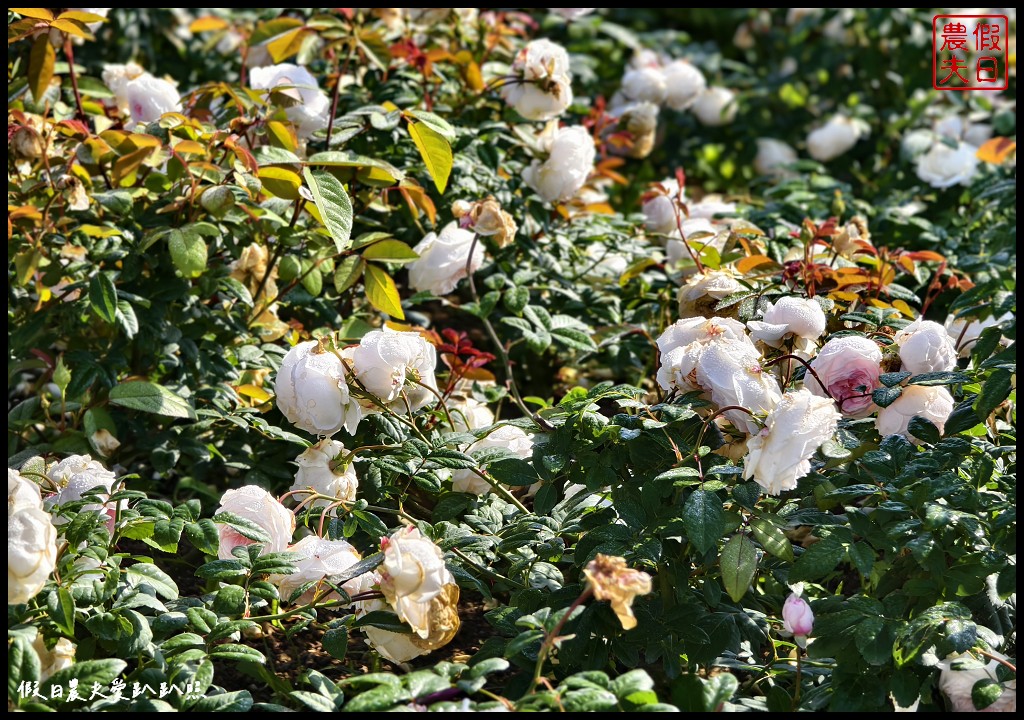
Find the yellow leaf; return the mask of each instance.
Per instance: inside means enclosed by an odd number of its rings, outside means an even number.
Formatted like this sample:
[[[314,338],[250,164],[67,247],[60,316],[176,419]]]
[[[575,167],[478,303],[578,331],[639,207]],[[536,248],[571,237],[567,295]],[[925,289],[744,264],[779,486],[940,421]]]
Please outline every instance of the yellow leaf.
[[[396,105],[390,101],[384,101],[381,106],[389,113],[399,109],[397,105]]]
[[[401,320],[405,319],[398,290],[393,280],[383,269],[371,264],[367,264],[364,275],[364,282],[367,299],[377,309]]]
[[[49,21],[53,20],[54,18],[51,12],[44,8],[9,8],[8,10],[19,14],[25,17],[42,20]]]
[[[268,138],[271,145],[292,152],[296,150],[297,146],[297,142],[294,131],[290,126],[278,121],[271,121],[267,123]]]
[[[73,20],[58,18],[51,23],[51,27],[81,38],[90,38],[92,37],[86,29],[79,23]]]
[[[205,146],[195,141],[189,140],[182,140],[175,145],[174,149],[177,153],[182,154],[196,155],[201,156],[205,155],[207,150]]]
[[[769,257],[762,255],[755,255],[740,259],[736,264],[737,270],[742,274],[746,274],[751,270],[762,265],[770,264],[774,264],[774,261]]]
[[[867,301],[868,304],[874,307],[881,308],[888,308],[893,307],[888,303],[878,299],[873,298],[869,298]]]
[[[190,32],[195,33],[224,29],[229,26],[226,20],[212,16],[203,16],[193,21],[189,27]]]
[[[63,19],[73,20],[83,23],[97,23],[108,22],[105,17],[94,13],[78,10],[69,10],[58,16],[58,20]]]
[[[266,49],[275,63],[280,63],[298,53],[301,47],[302,40],[304,35],[308,30],[304,27],[300,27],[284,33],[267,43]]]
[[[259,169],[257,175],[267,191],[280,198],[290,200],[299,199],[299,189],[302,183],[300,176],[296,173],[283,167],[273,166],[266,166]]]
[[[35,102],[40,102],[49,86],[54,74],[55,58],[55,51],[49,40],[48,34],[44,33],[36,39],[31,50],[29,65],[29,83]]]
[[[1002,164],[1015,152],[1016,144],[1013,140],[1003,137],[997,137],[989,140],[982,145],[977,151],[976,156],[984,162],[995,164]]]
[[[910,319],[914,319],[914,311],[905,301],[899,299],[892,301],[892,306],[901,312],[906,317]]]
[[[153,148],[149,147],[143,147],[119,158],[114,162],[112,170],[112,178],[117,185],[129,185],[134,182],[135,174],[147,157],[153,152]]]
[[[846,291],[837,291],[830,292],[829,297],[841,300],[848,302],[852,302],[858,299],[859,295],[855,293]]]
[[[450,144],[447,139],[424,123],[409,123],[408,130],[439,192],[444,194],[453,164],[453,156]]]
[[[249,384],[245,384],[236,387],[235,389],[239,394],[253,399],[260,403],[269,401],[272,397],[272,395],[263,389],[254,385]]]

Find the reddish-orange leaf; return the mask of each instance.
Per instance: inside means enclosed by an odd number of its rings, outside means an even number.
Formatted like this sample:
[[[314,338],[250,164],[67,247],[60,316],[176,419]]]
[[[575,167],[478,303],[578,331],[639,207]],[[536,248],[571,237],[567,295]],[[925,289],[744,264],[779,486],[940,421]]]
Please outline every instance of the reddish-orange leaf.
[[[1015,141],[1004,137],[997,137],[989,140],[978,149],[976,156],[984,162],[998,165],[1004,163],[1011,155],[1015,153],[1016,145]]]
[[[763,265],[774,264],[776,262],[769,257],[762,255],[752,255],[754,256],[745,257],[739,260],[736,264],[737,270],[742,274],[746,274],[755,268]]]

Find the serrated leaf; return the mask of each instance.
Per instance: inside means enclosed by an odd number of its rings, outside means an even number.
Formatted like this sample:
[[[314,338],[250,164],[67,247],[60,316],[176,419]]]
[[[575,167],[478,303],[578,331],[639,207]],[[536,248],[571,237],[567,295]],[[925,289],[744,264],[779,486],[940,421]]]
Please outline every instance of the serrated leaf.
[[[933,444],[938,442],[940,438],[940,434],[936,426],[929,420],[923,417],[916,416],[910,419],[908,430],[914,437],[923,442]]]
[[[597,345],[587,333],[575,328],[562,327],[551,329],[550,333],[553,338],[570,348],[587,352],[597,350]]]
[[[367,299],[377,309],[400,320],[405,318],[404,312],[401,306],[401,299],[396,285],[390,275],[381,268],[371,264],[366,264],[364,272],[364,283]]]
[[[196,522],[186,525],[184,532],[193,546],[208,555],[217,555],[219,546],[219,533],[215,523],[210,518],[205,518]]]
[[[723,533],[724,529],[723,507],[721,499],[715,493],[702,490],[695,490],[690,495],[683,507],[682,516],[682,521],[690,543],[702,554],[712,548]]]
[[[453,164],[453,154],[448,140],[442,135],[423,122],[410,122],[407,128],[439,192],[444,194]]]
[[[160,415],[168,417],[196,419],[195,412],[186,400],[163,386],[147,381],[128,381],[115,386],[110,392],[109,397],[110,403],[131,409]]]
[[[958,372],[930,372],[928,373],[922,373],[911,377],[908,384],[913,385],[921,385],[926,386],[960,384],[972,382],[971,376]]]
[[[723,547],[719,561],[722,575],[723,584],[727,592],[734,602],[739,602],[750,587],[756,572],[757,562],[757,551],[752,541],[746,535],[736,534]]]
[[[29,84],[34,100],[39,103],[48,89],[54,74],[56,55],[55,50],[49,39],[49,34],[44,31],[35,39],[30,53],[28,74]]]
[[[339,660],[344,660],[347,652],[348,638],[348,633],[345,627],[329,629],[322,637],[321,642],[324,649],[333,657]]]
[[[213,517],[213,521],[218,524],[227,524],[238,532],[244,537],[255,542],[262,543],[270,542],[271,538],[264,528],[251,520],[230,512],[220,512]]]
[[[207,264],[208,250],[205,240],[198,233],[187,230],[172,229],[168,234],[169,251],[176,269],[186,278],[193,278],[198,277],[205,271]]]
[[[335,289],[338,294],[342,294],[354,285],[362,275],[365,269],[366,265],[361,257],[353,255],[345,258],[337,264],[334,272],[333,279]]]
[[[210,658],[216,660],[230,660],[238,662],[254,662],[260,664],[266,664],[266,657],[259,651],[245,645],[231,644],[216,645],[209,653]]]
[[[333,239],[339,253],[346,251],[351,245],[351,233],[353,221],[353,211],[350,199],[341,182],[327,171],[315,171],[305,168],[303,174],[324,224]]]
[[[239,560],[225,560],[217,559],[204,564],[195,571],[195,576],[206,579],[221,581],[228,581],[242,578],[248,574],[248,569]],[[214,548],[214,555],[216,552],[216,548]]]
[[[91,308],[104,321],[111,324],[116,321],[117,303],[117,293],[113,283],[107,274],[103,272],[97,272],[90,281],[89,288],[89,299]]]
[[[887,407],[897,400],[902,395],[902,388],[898,386],[894,387],[884,387],[873,390],[872,395],[872,400],[878,407],[883,408]]]
[[[136,586],[143,585],[150,587],[158,596],[168,600],[175,600],[178,596],[178,588],[170,576],[153,563],[146,563],[140,562],[129,566],[125,572],[129,583]]]
[[[974,404],[974,408],[978,416],[983,419],[987,419],[1002,402],[1008,397],[1012,387],[1012,375],[1010,371],[997,368],[983,384],[981,390]]]
[[[504,484],[516,487],[532,485],[541,480],[534,468],[524,460],[517,458],[507,458],[490,463],[488,471],[493,478]]]

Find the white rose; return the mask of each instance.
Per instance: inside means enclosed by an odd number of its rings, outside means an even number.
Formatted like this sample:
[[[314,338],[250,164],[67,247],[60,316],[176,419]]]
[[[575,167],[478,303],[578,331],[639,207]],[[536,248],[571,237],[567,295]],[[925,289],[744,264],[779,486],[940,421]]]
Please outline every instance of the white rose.
[[[550,11],[560,16],[570,22],[586,16],[594,12],[598,8],[549,8]]]
[[[593,168],[596,153],[593,139],[583,126],[556,128],[541,141],[548,154],[547,159],[542,163],[535,159],[523,172],[523,180],[546,201],[552,203],[569,201],[582,188]]]
[[[294,561],[296,571],[292,574],[271,576],[271,581],[277,586],[281,600],[288,603],[293,593],[308,583],[331,579],[339,576],[352,566],[361,560],[361,556],[352,545],[343,540],[334,541],[309,535],[287,549],[300,557]],[[294,602],[300,605],[310,603],[315,595],[315,587],[308,590]],[[349,595],[355,594],[357,585],[354,578],[341,586]],[[332,592],[324,599],[337,599],[337,594]]]
[[[679,314],[681,318],[690,318],[703,315],[713,311],[718,302],[731,295],[740,291],[743,287],[733,272],[728,269],[709,271],[692,275],[678,291]]]
[[[956,115],[948,115],[934,122],[934,131],[943,137],[956,141],[962,140],[967,144],[976,148],[981,146],[992,137],[993,129],[991,125],[980,123],[973,123],[966,119]]]
[[[880,386],[879,376],[882,353],[876,343],[862,336],[847,336],[829,340],[820,350],[810,366],[824,384],[824,388],[810,371],[804,377],[805,387],[817,396],[834,398],[841,412],[848,417],[861,418],[870,415],[876,408],[872,399],[872,391]]]
[[[777,382],[771,374],[763,371],[760,364],[761,358],[757,353],[751,353],[748,344],[737,340],[721,340],[708,344],[701,354],[696,369],[697,385],[710,394],[712,402],[720,409],[729,406],[737,406],[745,408],[756,414],[766,414],[781,400],[782,394]],[[757,433],[760,428],[749,413],[739,410],[728,410],[722,414],[737,428],[749,434]]]
[[[72,455],[47,468],[46,474],[58,489],[56,493],[45,498],[44,503],[46,509],[81,500],[87,491],[99,488],[103,491],[97,494],[104,499],[100,504],[91,503],[83,507],[82,511],[97,511],[108,517],[108,527],[112,527],[116,509],[106,502],[116,481],[116,476],[88,455]],[[59,517],[54,519],[55,524],[62,525],[70,520],[66,517]]]
[[[746,335],[741,323],[728,318],[705,318],[700,317],[679,321],[669,328],[657,341],[662,353],[661,365],[656,378],[660,386],[666,390],[678,389],[684,392],[696,390],[708,392],[709,388],[700,382],[698,371],[703,355],[707,348],[716,343],[727,342],[733,361],[741,365],[751,367],[760,363],[761,356]]]
[[[770,138],[758,138],[757,143],[758,150],[754,160],[754,167],[757,172],[762,175],[780,176],[786,172],[786,167],[798,161],[798,155],[795,149],[785,142]]]
[[[700,122],[705,126],[714,127],[730,124],[735,118],[738,109],[735,93],[727,88],[713,86],[708,88],[698,96],[690,109]]]
[[[409,264],[409,284],[416,291],[429,291],[436,295],[444,295],[452,292],[460,280],[467,276],[467,265],[470,273],[475,272],[484,262],[484,252],[481,243],[474,243],[474,233],[459,227],[458,223],[453,221],[448,224],[438,233],[430,232],[412,249],[420,256]],[[473,252],[470,258],[471,247]]]
[[[728,228],[717,225],[702,217],[692,217],[681,222],[680,227],[684,236],[692,249],[697,252],[707,247],[711,247],[721,253],[730,235]],[[669,267],[674,267],[681,261],[691,256],[684,243],[678,236],[678,231],[675,237],[669,239],[666,243],[666,261]]]
[[[362,629],[366,636],[367,643],[384,658],[395,663],[403,663],[428,653],[432,649],[418,635],[399,633],[365,625]],[[352,596],[375,589],[380,584],[381,576],[375,571],[360,576],[350,581],[351,590],[346,583],[346,591]],[[371,612],[382,611],[394,612],[394,608],[382,599],[373,598],[352,603],[356,617],[360,618]]]
[[[102,81],[113,94],[115,102],[122,115],[127,115],[129,111],[127,88],[128,82],[147,74],[143,67],[133,62],[125,64],[105,64],[102,73]]]
[[[58,639],[52,649],[47,649],[43,635],[37,632],[32,644],[40,661],[39,681],[43,682],[59,671],[68,668],[74,663],[76,651],[76,645],[66,638],[62,637]]]
[[[511,69],[512,78],[502,86],[501,93],[506,102],[527,120],[548,120],[561,115],[572,102],[573,96],[571,85],[572,77],[569,66],[569,57],[564,48],[546,39],[538,39],[529,43],[517,54]]]
[[[812,158],[820,162],[827,162],[851,150],[861,137],[861,127],[854,121],[847,117],[840,115],[835,115],[825,124],[809,133],[806,140],[808,151]]]
[[[35,483],[25,478],[16,470],[8,468],[8,517],[25,508],[42,509],[42,501],[39,486]]]
[[[419,333],[396,331],[386,327],[368,333],[362,338],[359,345],[352,350],[353,372],[365,389],[385,403],[400,412],[420,409],[436,399],[431,389],[436,390],[436,350]]]
[[[678,181],[674,178],[669,178],[656,185],[651,193],[643,203],[641,208],[644,215],[646,228],[652,232],[667,235],[673,234],[678,230],[677,223],[677,216],[681,216],[682,210],[679,206],[679,202],[686,203],[685,192],[680,198],[680,190]]]
[[[57,532],[48,513],[37,507],[24,507],[8,517],[8,605],[26,603],[39,593],[55,568],[57,556]]]
[[[620,253],[615,252],[605,244],[598,242],[594,242],[587,245],[585,252],[589,269],[587,274],[591,277],[617,281],[629,266],[629,259]]]
[[[901,140],[900,152],[902,157],[906,160],[913,160],[930,150],[938,140],[934,132],[923,129],[915,129],[904,134]]]
[[[949,371],[956,367],[957,351],[945,328],[937,323],[919,318],[896,334],[893,339],[898,348],[904,370],[915,374]]]
[[[252,89],[270,91],[279,88],[278,92],[291,98],[296,102],[285,110],[290,121],[296,125],[297,135],[306,139],[318,130],[325,129],[329,123],[330,115],[330,99],[320,88],[315,77],[303,67],[289,63],[280,63],[275,65],[253,68],[249,75]]]
[[[427,538],[423,537],[416,527],[407,526],[398,530],[389,538],[382,540],[384,559],[379,571],[381,575],[380,588],[400,619],[408,624],[419,638],[429,640],[437,636],[439,631],[449,632],[450,627],[438,627],[437,607],[433,601],[438,598],[449,601],[454,592],[454,605],[458,598],[458,587],[452,574],[446,567],[441,549]],[[455,626],[457,630],[459,616],[455,614]],[[443,618],[446,624],[450,624],[450,618]]]
[[[751,321],[746,324],[750,330],[752,340],[762,342],[771,347],[781,348],[786,337],[795,337],[800,345],[799,351],[807,352],[811,350],[815,341],[825,332],[826,318],[820,304],[813,299],[794,297],[782,297],[774,303],[768,303],[762,321]]]
[[[954,409],[954,401],[951,395],[944,387],[934,386],[909,385],[903,388],[900,397],[887,407],[880,409],[876,420],[876,428],[881,435],[902,435],[913,442],[920,442],[909,431],[909,424],[913,417],[918,416],[933,422],[941,435],[946,421]]]
[[[918,157],[916,171],[918,178],[936,188],[947,188],[957,184],[968,186],[978,166],[977,149],[974,147],[961,142],[954,148],[943,142],[936,142],[928,152]]]
[[[486,403],[481,402],[470,396],[466,395],[453,396],[447,402],[448,412],[452,419],[453,430],[460,432],[467,432],[491,426],[495,421],[495,416]]]
[[[358,486],[358,480],[353,462],[349,462],[343,469],[334,467],[333,462],[345,453],[345,447],[341,442],[325,438],[307,449],[295,459],[298,466],[294,481],[290,489],[301,502],[307,494],[306,489],[311,487],[317,493],[348,503],[355,502]],[[317,499],[304,507],[328,507],[332,501]]]
[[[648,102],[659,105],[665,101],[667,93],[666,77],[661,69],[652,66],[628,70],[623,76],[621,82],[621,92],[629,101],[638,102]]]
[[[736,320],[730,318],[710,317],[696,317],[679,320],[665,330],[659,337],[656,342],[662,354],[667,353],[674,349],[685,347],[695,342],[705,344],[721,339],[739,340],[746,343],[751,351],[758,352],[746,334],[746,330],[743,324]]]
[[[765,427],[747,441],[748,454],[744,461],[744,479],[753,479],[772,496],[797,487],[797,480],[810,472],[810,458],[836,430],[840,416],[831,400],[816,396],[805,389],[786,393],[765,420]]]
[[[684,60],[676,60],[666,65],[662,70],[667,90],[665,100],[666,105],[675,111],[683,111],[693,105],[706,89],[706,80],[700,70],[690,63]]]
[[[968,323],[962,318],[958,318],[952,314],[947,316],[944,325],[949,336],[959,350],[961,356],[969,356],[971,349],[985,329],[1002,323],[1013,318],[1012,313],[1008,312],[997,318],[993,316],[980,320],[973,320]],[[1007,343],[1005,337],[1002,342]]]
[[[148,123],[156,121],[165,113],[178,111],[181,109],[179,92],[174,84],[166,80],[155,77],[148,73],[144,74],[128,81],[124,90],[129,113],[132,121],[138,123]]]
[[[228,490],[224,494],[217,512],[228,512],[255,523],[269,536],[269,540],[264,543],[261,554],[286,551],[295,528],[295,516],[267,491],[255,485],[248,485],[235,490]],[[231,552],[235,547],[250,545],[257,542],[227,524],[219,524],[219,542],[218,557],[223,560],[234,558]]]
[[[988,124],[966,122],[963,134],[963,140],[967,145],[979,148],[993,136],[993,127]]]
[[[278,407],[289,421],[301,429],[316,435],[331,436],[343,428],[353,434],[362,416],[362,409],[350,394],[346,379],[347,371],[341,359],[333,352],[320,350],[319,341],[314,340],[297,344],[288,352],[283,360],[275,382],[275,393]]]
[[[532,455],[534,440],[520,428],[508,425],[504,425],[495,429],[482,438],[471,444],[465,451],[469,454],[491,448],[504,448],[521,459],[529,459]],[[452,491],[484,495],[492,492],[492,485],[469,469],[452,470]]]

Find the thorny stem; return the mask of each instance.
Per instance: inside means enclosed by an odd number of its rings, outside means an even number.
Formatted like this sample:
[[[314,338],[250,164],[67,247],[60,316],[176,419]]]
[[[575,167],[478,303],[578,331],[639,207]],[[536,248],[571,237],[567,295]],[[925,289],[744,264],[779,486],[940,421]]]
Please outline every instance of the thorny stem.
[[[504,345],[501,341],[489,320],[481,315],[479,318],[484,325],[489,337],[496,349],[506,374],[508,384],[508,388],[513,400],[524,416],[532,418],[543,430],[550,431],[554,429],[551,425],[538,415],[532,412],[525,404],[521,396],[513,374],[509,357]],[[475,233],[470,248],[466,265],[466,273],[474,302],[479,306],[480,300],[476,287],[471,266],[473,256],[479,237]]]
[[[592,595],[592,587],[588,584],[583,591],[572,603],[552,630],[546,635],[539,651],[534,673],[534,692],[537,686],[542,680],[543,665],[548,655],[558,641],[561,632],[568,620],[579,606]]]
[[[73,47],[70,35],[65,33],[64,49],[69,68],[69,76],[71,80],[76,106],[76,116],[80,121],[85,122],[86,118],[80,93],[75,68]]]

